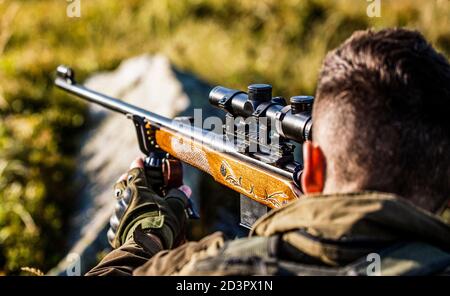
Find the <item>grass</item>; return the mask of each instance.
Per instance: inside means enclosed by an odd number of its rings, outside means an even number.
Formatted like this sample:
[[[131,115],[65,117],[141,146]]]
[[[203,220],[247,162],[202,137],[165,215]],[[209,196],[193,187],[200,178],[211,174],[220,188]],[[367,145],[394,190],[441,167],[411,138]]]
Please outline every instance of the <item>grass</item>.
[[[65,222],[76,193],[70,182],[74,167],[73,156],[77,148],[76,135],[83,130],[86,120],[85,105],[54,89],[52,81],[56,66],[62,63],[74,66],[81,81],[91,72],[115,68],[123,59],[146,52],[153,53],[162,52],[178,67],[195,74],[212,84],[241,88],[252,82],[267,82],[272,84],[276,95],[313,94],[320,64],[325,54],[358,29],[403,26],[418,29],[435,45],[448,56],[450,55],[450,2],[445,0],[427,1],[416,0],[404,1],[382,0],[381,18],[369,18],[366,14],[367,1],[344,0],[336,1],[312,0],[245,0],[133,0],[127,1],[99,0],[95,1],[81,0],[81,18],[67,18],[66,13],[67,2],[58,0],[20,1],[0,0],[0,166],[0,273],[19,274],[22,267],[29,266],[46,271],[60,259],[64,244]]]

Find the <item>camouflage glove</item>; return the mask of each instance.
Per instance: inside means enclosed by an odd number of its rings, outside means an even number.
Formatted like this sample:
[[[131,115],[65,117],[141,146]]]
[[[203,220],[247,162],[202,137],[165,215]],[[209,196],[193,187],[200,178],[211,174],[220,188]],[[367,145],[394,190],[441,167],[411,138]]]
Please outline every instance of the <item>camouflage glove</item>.
[[[139,230],[156,235],[161,241],[164,248],[170,249],[183,233],[187,219],[185,211],[188,201],[186,194],[177,189],[170,189],[164,198],[158,195],[153,188],[157,188],[160,182],[154,172],[147,172],[142,168],[134,168],[129,171],[125,180],[118,182],[115,186],[115,193],[117,200],[115,211],[110,220],[110,228],[108,232],[108,239],[113,248],[117,248],[124,244],[128,239],[132,238],[135,231]]]

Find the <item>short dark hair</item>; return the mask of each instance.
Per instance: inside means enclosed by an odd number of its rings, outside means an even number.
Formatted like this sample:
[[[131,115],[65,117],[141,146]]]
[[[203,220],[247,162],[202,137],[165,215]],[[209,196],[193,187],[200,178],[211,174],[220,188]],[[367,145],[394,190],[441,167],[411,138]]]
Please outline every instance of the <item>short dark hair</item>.
[[[377,32],[370,30],[356,32],[338,48],[328,54],[323,64],[320,74],[313,113],[314,138],[323,147],[327,162],[327,175],[335,180],[337,186],[356,182],[358,190],[376,190],[394,193],[404,197],[421,207],[435,212],[442,208],[450,194],[450,65],[444,56],[438,53],[419,32],[405,29],[385,29]]]

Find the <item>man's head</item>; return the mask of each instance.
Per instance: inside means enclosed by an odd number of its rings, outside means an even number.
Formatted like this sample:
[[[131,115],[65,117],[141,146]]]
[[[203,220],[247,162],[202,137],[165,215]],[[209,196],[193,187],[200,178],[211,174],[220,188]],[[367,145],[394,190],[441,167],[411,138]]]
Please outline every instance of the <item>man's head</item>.
[[[376,32],[372,31],[356,32],[341,46],[327,55],[321,69],[313,112],[313,142],[304,144],[305,167],[302,182],[307,193],[317,192],[332,193],[371,190],[395,193],[430,211],[438,211],[450,196],[450,63],[432,48],[420,33],[403,29],[388,29]]]

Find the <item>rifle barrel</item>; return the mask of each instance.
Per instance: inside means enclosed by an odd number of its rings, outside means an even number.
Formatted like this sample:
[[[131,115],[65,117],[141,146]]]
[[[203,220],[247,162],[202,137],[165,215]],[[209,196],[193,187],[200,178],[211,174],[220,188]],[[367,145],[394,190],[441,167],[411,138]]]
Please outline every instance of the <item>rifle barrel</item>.
[[[263,162],[238,152],[233,143],[229,141],[224,141],[224,136],[162,116],[109,96],[96,92],[81,85],[76,82],[74,73],[71,68],[62,65],[57,67],[57,76],[55,80],[55,85],[64,90],[88,101],[102,106],[110,110],[118,112],[127,115],[137,115],[145,119],[155,126],[168,128],[193,139],[203,145],[207,145],[215,150],[224,151],[240,160],[259,166],[263,169],[271,171],[287,178],[292,179],[292,173],[282,169]]]
[[[172,120],[149,111],[143,109],[120,100],[97,92],[86,88],[75,81],[73,73],[70,69],[59,65],[57,72],[58,75],[55,81],[55,83],[58,87],[71,93],[90,102],[98,104],[110,110],[125,114],[134,114],[145,118],[151,122],[160,125],[170,127],[172,124]]]

